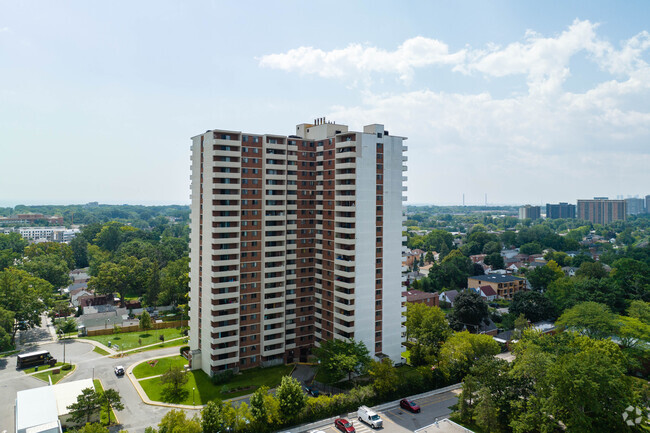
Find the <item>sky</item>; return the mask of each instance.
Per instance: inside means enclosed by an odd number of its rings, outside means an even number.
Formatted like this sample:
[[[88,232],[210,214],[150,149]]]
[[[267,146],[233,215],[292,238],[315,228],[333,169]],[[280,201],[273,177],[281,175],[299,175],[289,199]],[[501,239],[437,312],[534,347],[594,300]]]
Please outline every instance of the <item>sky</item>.
[[[190,204],[190,137],[211,129],[239,130],[251,133],[291,134],[296,126],[322,116],[360,131],[366,124],[383,123],[391,134],[408,137],[408,204],[462,204],[496,204],[541,204],[602,196],[644,196],[650,192],[650,2],[644,1],[358,1],[113,1],[109,2],[0,0],[0,207],[21,204],[66,204],[94,202],[117,204]]]

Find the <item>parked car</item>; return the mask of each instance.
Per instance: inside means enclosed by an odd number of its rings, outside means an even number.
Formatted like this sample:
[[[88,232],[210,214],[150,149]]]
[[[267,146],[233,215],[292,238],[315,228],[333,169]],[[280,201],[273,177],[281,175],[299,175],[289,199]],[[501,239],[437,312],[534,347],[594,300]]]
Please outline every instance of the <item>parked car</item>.
[[[371,409],[366,406],[362,406],[358,408],[357,414],[359,421],[362,421],[368,424],[372,429],[380,428],[383,426],[383,422],[379,415]]]
[[[125,373],[124,367],[122,366],[116,366],[114,369],[115,374],[119,377],[119,376],[123,376]]]
[[[335,420],[334,424],[337,429],[345,433],[355,433],[356,431],[352,423],[349,421],[343,418],[339,418]]]
[[[414,413],[419,413],[421,409],[419,405],[413,401],[406,399],[402,399],[400,402],[400,407],[404,409],[408,410]]]
[[[305,387],[306,392],[310,394],[310,395],[314,397],[318,397],[319,396],[319,392],[318,388],[311,386],[313,387],[306,386],[308,387]]]

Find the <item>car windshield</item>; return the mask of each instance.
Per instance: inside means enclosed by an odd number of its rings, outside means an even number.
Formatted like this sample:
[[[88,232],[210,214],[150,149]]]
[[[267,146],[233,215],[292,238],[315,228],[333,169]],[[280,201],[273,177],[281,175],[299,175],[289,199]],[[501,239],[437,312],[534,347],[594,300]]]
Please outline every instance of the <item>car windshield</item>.
[[[412,401],[411,401],[408,403],[412,406],[416,406],[416,403]]]
[[[377,420],[378,420],[381,418],[377,415],[374,415],[370,416],[370,419],[374,421]]]
[[[349,422],[346,421],[342,422],[343,426],[347,428],[347,427],[351,427],[353,425]]]

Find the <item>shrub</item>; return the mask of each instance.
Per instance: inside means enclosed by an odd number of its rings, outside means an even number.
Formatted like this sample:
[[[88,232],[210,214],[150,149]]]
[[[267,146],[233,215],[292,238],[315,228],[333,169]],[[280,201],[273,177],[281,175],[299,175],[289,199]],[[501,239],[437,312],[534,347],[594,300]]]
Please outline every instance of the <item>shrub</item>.
[[[183,356],[184,356],[184,352],[188,352],[190,351],[190,347],[188,346],[181,346],[180,349],[180,355]]]
[[[214,385],[222,384],[226,383],[231,380],[234,375],[234,371],[232,370],[225,370],[223,371],[218,373],[214,373],[212,377],[212,381]]]
[[[71,364],[67,363],[63,365],[62,364],[61,369],[66,371],[68,370],[71,370],[72,366]]]

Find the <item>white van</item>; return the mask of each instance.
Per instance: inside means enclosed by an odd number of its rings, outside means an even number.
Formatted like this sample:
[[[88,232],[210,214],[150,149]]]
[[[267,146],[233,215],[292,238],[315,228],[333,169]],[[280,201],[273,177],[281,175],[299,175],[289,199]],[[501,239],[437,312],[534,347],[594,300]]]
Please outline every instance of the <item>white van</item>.
[[[383,422],[379,415],[366,406],[360,406],[357,413],[359,421],[362,421],[368,424],[372,429],[380,428],[383,426]]]

